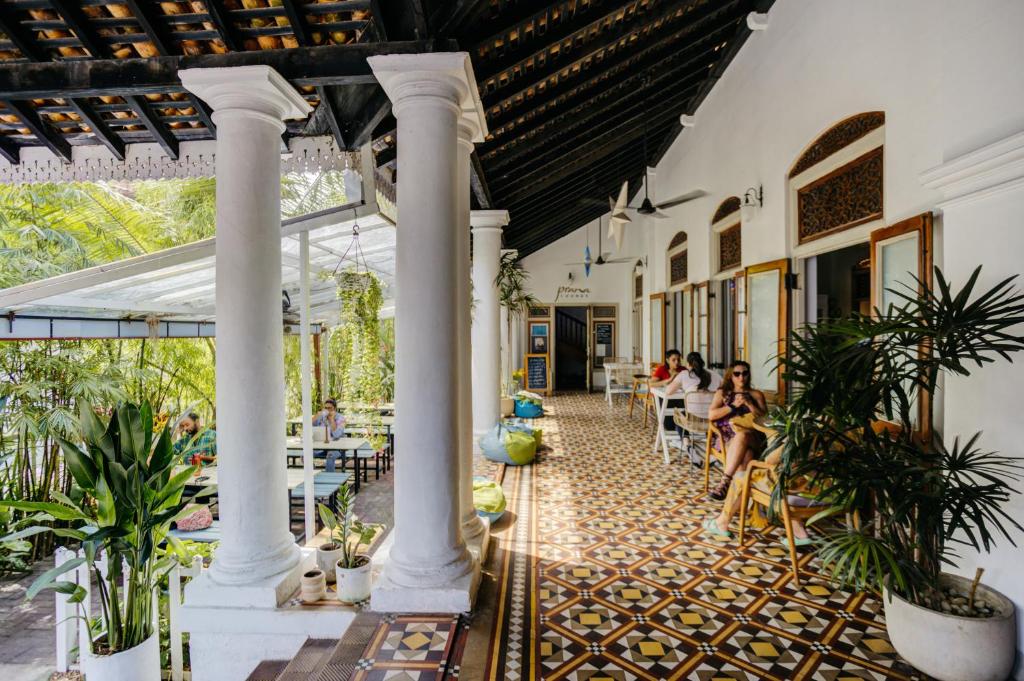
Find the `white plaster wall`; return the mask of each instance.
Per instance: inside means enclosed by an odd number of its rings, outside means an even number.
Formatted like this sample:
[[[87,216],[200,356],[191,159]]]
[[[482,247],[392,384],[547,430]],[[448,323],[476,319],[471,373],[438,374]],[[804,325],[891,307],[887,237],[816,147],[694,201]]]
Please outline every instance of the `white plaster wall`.
[[[769,30],[752,35],[696,114],[696,127],[683,131],[658,166],[652,187],[654,196],[665,200],[700,187],[710,195],[670,210],[671,220],[649,220],[648,232],[632,232],[630,255],[647,254],[654,274],[652,292],[664,290],[666,245],[679,229],[688,232],[690,281],[699,282],[711,276],[710,217],[722,199],[762,183],[765,203],[743,227],[743,265],[752,265],[792,255],[786,205],[787,175],[798,156],[819,134],[849,115],[872,110],[885,111],[884,222],[891,223],[938,207],[945,196],[921,183],[921,172],[1024,130],[1024,3],[1019,0],[899,0],[778,0],[771,10]],[[1024,202],[1024,189],[948,208],[937,224],[936,262],[957,282],[982,262],[987,283],[1023,271],[1024,235],[1020,207]],[[1024,358],[1016,364],[982,370],[969,379],[951,380],[937,404],[943,405],[942,423],[947,436],[985,430],[985,447],[1020,455],[1019,388],[1024,382]],[[1005,543],[991,555],[965,558],[960,572],[972,572],[975,563],[987,566],[986,581],[1024,605],[1023,551]],[[574,235],[530,256],[525,262],[542,292],[565,278],[566,254],[581,254],[583,238]],[[625,268],[621,276],[599,273],[589,284],[610,302],[616,291],[622,312],[632,295]],[[630,339],[629,316],[620,313],[619,344]],[[1024,500],[1015,497],[1009,512],[1018,519],[1024,517]]]

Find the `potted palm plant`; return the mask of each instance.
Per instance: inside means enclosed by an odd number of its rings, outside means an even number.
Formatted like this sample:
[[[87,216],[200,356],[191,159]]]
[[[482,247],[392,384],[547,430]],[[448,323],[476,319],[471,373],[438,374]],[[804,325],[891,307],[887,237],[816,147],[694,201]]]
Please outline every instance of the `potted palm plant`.
[[[161,579],[174,565],[172,556],[159,548],[165,540],[183,557],[188,551],[167,532],[179,514],[190,512],[181,501],[183,489],[195,469],[190,466],[174,472],[175,457],[167,429],[154,438],[152,409],[148,403],[119,405],[105,426],[91,407],[83,404],[79,421],[84,448],[63,438],[59,440],[68,469],[84,496],[79,503],[57,491],[51,493],[56,502],[0,501],[0,505],[17,510],[46,514],[51,519],[71,522],[70,529],[37,525],[35,532],[49,532],[81,542],[83,556],[70,560],[40,576],[27,591],[30,598],[47,588],[70,594],[72,602],[80,602],[88,596],[99,602],[99,633],[81,653],[81,665],[87,681],[158,681],[160,677],[160,654],[153,595]],[[81,585],[58,578],[82,565],[87,565],[97,587],[93,596]]]
[[[354,496],[346,485],[339,490],[337,515],[322,503],[317,507],[323,524],[329,529],[332,542],[340,547],[340,555],[334,566],[337,594],[339,600],[349,605],[369,599],[371,587],[371,562],[369,556],[359,551],[361,547],[370,545],[377,531],[372,527],[364,524],[354,515]]]
[[[518,261],[515,251],[503,252],[500,259],[498,275],[495,281],[498,291],[500,304],[504,309],[506,317],[506,347],[505,364],[502,369],[504,393],[501,398],[501,416],[510,416],[514,411],[514,394],[517,390],[513,374],[514,360],[512,356],[512,339],[514,324],[524,318],[528,313],[530,307],[536,305],[537,301],[528,291],[528,274]]]
[[[1024,471],[1020,459],[982,450],[978,435],[947,443],[933,428],[932,399],[942,373],[968,377],[972,368],[1010,357],[1024,348],[1018,325],[1024,322],[1024,297],[1009,278],[986,291],[975,294],[980,268],[955,292],[936,268],[934,289],[919,281],[916,288],[893,292],[900,302],[870,316],[856,315],[811,326],[794,333],[781,366],[795,388],[792,400],[772,414],[782,461],[776,495],[781,495],[789,480],[808,475],[829,507],[815,519],[830,515],[845,519],[819,539],[819,557],[827,574],[846,587],[883,593],[889,636],[903,659],[940,681],[1004,681],[1015,658],[1016,631],[1013,604],[995,590],[943,571],[943,565],[953,565],[957,546],[988,553],[998,537],[1013,542],[1013,535],[1024,527],[1004,509]],[[895,424],[889,429],[872,429],[878,419]]]

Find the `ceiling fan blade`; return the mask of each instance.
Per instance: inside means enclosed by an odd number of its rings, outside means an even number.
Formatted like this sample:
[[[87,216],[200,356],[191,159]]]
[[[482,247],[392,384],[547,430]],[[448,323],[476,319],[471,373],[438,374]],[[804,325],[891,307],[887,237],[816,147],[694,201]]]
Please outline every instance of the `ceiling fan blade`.
[[[656,219],[670,219],[671,216],[661,212],[661,211],[656,209],[654,213],[648,215]]]
[[[707,194],[704,190],[698,189],[671,200],[659,203],[655,206],[659,210],[661,210],[673,207],[707,195]]]
[[[638,259],[634,257],[624,257],[622,258],[617,258],[604,261],[604,264],[618,264],[632,262],[634,262]]]

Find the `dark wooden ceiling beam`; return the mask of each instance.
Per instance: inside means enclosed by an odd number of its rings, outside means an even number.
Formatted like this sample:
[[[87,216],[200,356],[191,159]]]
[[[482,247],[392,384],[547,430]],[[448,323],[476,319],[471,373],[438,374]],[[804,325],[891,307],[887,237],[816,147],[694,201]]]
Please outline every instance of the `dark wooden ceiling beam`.
[[[478,204],[481,209],[490,209],[493,204],[488,183],[485,177],[483,168],[479,158],[475,150],[471,156],[471,170],[470,177],[471,189]]]
[[[123,140],[115,133],[110,128],[104,121],[99,113],[94,110],[87,100],[70,98],[67,101],[69,105],[83,122],[88,126],[97,140],[108,148],[117,159],[123,161],[125,157],[125,150],[126,146]]]
[[[221,40],[229,51],[237,51],[242,47],[242,42],[222,3],[222,0],[202,0],[207,9],[207,12],[210,18],[210,22],[218,33]]]
[[[391,112],[391,102],[382,88],[376,88],[368,100],[360,108],[357,114],[347,125],[349,132],[347,136],[349,149],[358,149],[370,141],[376,128]]]
[[[508,107],[498,114],[487,117],[491,131],[496,131],[511,122],[529,116],[548,115],[550,109],[559,110],[551,103],[568,94],[574,100],[578,97],[592,99],[627,84],[636,84],[653,75],[658,81],[670,73],[675,74],[715,53],[715,49],[724,38],[725,32],[733,30],[737,22],[736,17],[730,16],[726,20],[717,22],[697,40],[686,40],[686,48],[680,49],[680,40],[689,38],[690,30],[683,29],[652,44],[637,54],[601,70],[600,74],[582,83],[567,80],[546,91],[543,100],[527,111],[519,111],[517,107]],[[524,124],[536,125],[531,117]],[[549,109],[537,114],[543,106]],[[518,134],[518,130],[514,128],[511,134]]]
[[[492,58],[481,58],[477,78],[481,83],[518,66],[524,67],[529,60],[549,52],[555,46],[577,36],[596,29],[632,6],[634,10],[634,20],[637,15],[643,16],[643,11],[635,0],[610,0],[603,4],[591,4],[584,8],[578,7],[575,13],[571,15],[563,14],[561,20],[553,26],[549,25],[545,31],[524,37],[521,30],[518,45],[505,49]],[[475,46],[473,53],[478,55],[481,48],[491,47],[495,41],[503,40],[507,43],[506,35],[514,28],[521,28],[531,21],[539,21],[548,11],[543,11],[526,21],[510,27],[482,41]],[[695,0],[686,0],[691,5]],[[630,18],[626,16],[625,21],[629,22]]]
[[[391,146],[382,150],[375,155],[376,163],[378,167],[384,166],[396,160],[397,156],[397,147]]]
[[[25,127],[29,129],[39,142],[48,148],[56,155],[66,162],[70,162],[72,157],[70,145],[59,131],[49,126],[35,111],[28,103],[14,100],[2,100],[4,104],[10,112],[18,117]]]
[[[46,55],[44,51],[39,45],[32,31],[26,30],[20,22],[19,11],[6,3],[0,3],[0,31],[10,40],[26,59],[33,61],[42,61],[46,59]]]
[[[681,28],[689,27],[691,32],[697,30],[705,21],[729,11],[738,0],[734,0],[721,4],[711,3],[699,9],[681,12],[685,7],[689,7],[691,0],[670,0],[667,4],[647,15],[643,23],[624,24],[603,33],[593,40],[583,43],[581,50],[573,50],[570,57],[550,59],[542,66],[527,73],[521,78],[510,78],[507,83],[481,93],[484,105],[488,109],[519,97],[525,97],[529,90],[536,90],[553,76],[573,67],[594,59],[604,50],[658,21],[664,21],[657,29],[651,28],[652,32],[656,30],[661,34],[660,40],[666,39],[677,34],[670,27],[677,21],[685,22]],[[624,46],[611,58],[613,63],[630,58],[660,39],[649,35],[648,40],[638,40]],[[609,68],[602,62],[599,68]],[[585,74],[587,69],[580,69],[580,73]]]
[[[559,152],[569,145],[577,145],[579,139],[590,140],[599,130],[624,119],[633,120],[642,119],[645,113],[653,108],[658,110],[674,107],[681,114],[701,83],[695,82],[704,74],[693,74],[677,84],[681,89],[667,96],[651,95],[657,88],[642,89],[629,97],[630,104],[624,107],[619,99],[612,98],[600,105],[586,105],[573,115],[564,116],[565,124],[557,120],[551,134],[538,134],[493,157],[487,155],[486,159],[493,159],[489,165],[492,176],[524,156],[529,156],[528,162],[533,163],[539,159]],[[521,172],[521,167],[517,166],[508,172]]]
[[[619,124],[589,139],[587,144],[579,149],[568,161],[564,154],[558,158],[550,159],[517,174],[515,180],[502,186],[502,191],[516,193],[528,192],[531,187],[538,188],[556,181],[582,168],[623,146],[643,137],[645,133],[652,137],[652,130],[678,117],[679,113],[677,107],[645,114]]]
[[[283,6],[290,25],[297,42],[301,46],[306,46],[311,44],[310,34],[305,17],[295,0],[281,0]]]
[[[334,88],[324,87],[317,87],[316,91],[320,100],[317,110],[315,114],[321,117],[327,124],[336,142],[339,149],[346,149],[346,143],[340,115],[340,104],[336,99],[337,92]]]
[[[175,160],[179,159],[179,142],[169,128],[163,124],[150,102],[143,97],[135,96],[129,96],[124,98],[129,107],[151,134],[156,142],[160,145],[171,159]]]
[[[521,195],[504,202],[508,209],[541,210],[540,206],[547,201],[577,201],[581,198],[606,198],[610,194],[617,195],[622,179],[641,171],[643,166],[643,158],[640,150],[633,148],[623,148],[581,171],[575,176],[566,178],[557,184],[541,188],[533,193]],[[606,185],[612,187],[613,191],[607,191]]]
[[[157,11],[157,5],[148,0],[122,0],[134,16],[139,25],[150,41],[161,55],[175,54],[175,42],[167,25],[162,19],[162,13]]]
[[[74,0],[50,0],[51,6],[59,13],[65,24],[73,33],[83,48],[87,50],[94,59],[101,59],[109,56],[110,52],[109,46],[100,41],[89,25],[89,19],[82,9],[81,4]]]
[[[449,8],[443,3],[436,9],[431,17],[431,24],[437,27],[437,35],[447,37],[459,31],[469,17],[475,14],[481,6],[487,4],[487,0],[457,0]]]
[[[108,59],[53,62],[0,64],[0,99],[40,99],[101,96],[133,96],[182,91],[177,71],[188,68],[211,68],[263,64],[273,68],[294,85],[377,84],[367,62],[367,57],[379,54],[411,54],[458,48],[447,41],[407,41],[386,43],[358,43],[327,46],[184,56],[168,56],[143,59]]]

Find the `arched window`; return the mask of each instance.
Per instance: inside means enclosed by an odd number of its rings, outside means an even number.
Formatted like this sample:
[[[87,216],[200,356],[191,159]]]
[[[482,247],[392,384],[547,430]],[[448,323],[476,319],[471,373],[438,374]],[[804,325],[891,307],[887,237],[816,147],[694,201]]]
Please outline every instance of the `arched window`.
[[[688,279],[688,263],[687,234],[683,231],[679,231],[670,242],[667,250],[668,266],[668,281],[670,287],[680,286],[686,283]]]
[[[742,263],[740,197],[732,196],[723,201],[715,212],[711,221],[715,258],[715,272],[719,274],[733,271],[740,267]]]
[[[873,111],[854,115],[836,124],[815,139],[797,159],[789,174],[791,223],[797,245],[802,245],[883,218],[883,170],[884,112]]]

